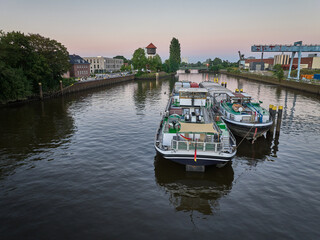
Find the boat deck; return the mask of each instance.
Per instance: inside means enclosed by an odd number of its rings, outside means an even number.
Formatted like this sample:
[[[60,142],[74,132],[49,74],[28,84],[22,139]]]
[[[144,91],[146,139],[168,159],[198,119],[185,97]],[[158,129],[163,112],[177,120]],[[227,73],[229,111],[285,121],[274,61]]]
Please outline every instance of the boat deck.
[[[254,112],[257,111],[261,114],[264,115],[268,115],[268,113],[265,109],[261,107],[259,103],[251,103],[243,105],[241,106],[245,109],[243,111],[239,112],[236,111],[232,108],[233,104],[234,103],[224,102],[222,104],[225,109],[229,112],[235,115],[247,115],[247,114],[251,115],[253,111]]]

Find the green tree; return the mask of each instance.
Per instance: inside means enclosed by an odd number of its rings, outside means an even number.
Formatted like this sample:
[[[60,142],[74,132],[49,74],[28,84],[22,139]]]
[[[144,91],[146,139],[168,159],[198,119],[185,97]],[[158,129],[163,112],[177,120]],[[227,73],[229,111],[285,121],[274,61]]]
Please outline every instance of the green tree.
[[[153,57],[148,58],[147,64],[149,65],[149,69],[153,71],[157,71],[161,70],[162,66],[162,61],[159,55],[157,54]]]
[[[42,36],[38,34],[29,34],[29,39],[34,51],[38,54],[35,64],[42,67],[38,70],[46,77],[41,79],[45,90],[48,89],[48,90],[52,89],[57,86],[59,82],[62,78],[62,74],[68,71],[70,67],[69,58],[69,54],[66,48],[60,43],[55,40],[50,39]]]
[[[144,49],[140,48],[136,50],[135,51],[132,58],[132,62],[134,69],[137,69],[139,71],[146,67],[147,61],[147,60]]]
[[[122,71],[131,71],[131,65],[127,65],[123,64],[120,69]]]
[[[62,78],[61,75],[69,69],[69,54],[64,46],[56,41],[43,37],[38,34],[30,34],[26,35],[23,33],[14,31],[6,33],[0,30],[0,63],[3,72],[1,76],[3,80],[3,85],[6,92],[2,93],[2,98],[7,98],[7,100],[12,100],[25,97],[31,94],[30,88],[34,93],[38,93],[38,82],[42,82],[43,90],[46,91],[53,90],[58,87],[59,82]],[[9,83],[19,89],[17,93],[15,88],[7,86]],[[23,86],[25,89],[24,94],[22,90]]]
[[[273,66],[274,73],[273,74],[280,82],[283,78],[284,80],[284,72],[282,66],[279,64],[277,64]]]
[[[123,56],[118,55],[112,58],[115,59],[121,59],[125,62],[123,63],[128,63],[128,65],[131,65],[131,60],[129,59],[127,59]]]
[[[30,95],[31,93],[31,85],[24,74],[22,69],[20,68],[12,68],[8,66],[4,64],[6,63],[0,62],[0,96],[0,102],[4,103],[18,99],[23,99]]]
[[[223,63],[221,59],[216,57],[212,62],[212,65],[221,65]]]
[[[173,72],[177,71],[181,62],[181,53],[180,44],[177,38],[172,38],[170,45],[170,55],[169,57],[170,71]]]
[[[164,71],[168,73],[170,72],[170,62],[168,58],[166,61],[165,59],[165,61],[162,65],[162,71]]]

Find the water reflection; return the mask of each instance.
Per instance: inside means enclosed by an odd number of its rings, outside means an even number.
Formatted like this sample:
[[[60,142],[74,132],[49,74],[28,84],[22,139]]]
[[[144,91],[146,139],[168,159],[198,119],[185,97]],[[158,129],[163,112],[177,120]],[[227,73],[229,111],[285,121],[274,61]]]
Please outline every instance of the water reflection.
[[[238,148],[237,147],[237,152],[236,156],[240,157],[244,157],[250,160],[248,163],[250,165],[256,166],[258,162],[263,161],[268,159],[268,156],[276,157],[276,154],[278,150],[279,140],[279,135],[277,135],[273,136],[269,131],[266,135],[267,136],[262,136],[258,138],[253,142],[246,139],[243,139],[237,136],[235,136],[237,141],[237,144],[240,144]]]
[[[173,77],[167,77],[169,78],[164,78],[157,80],[153,79],[149,80],[137,80],[137,86],[135,87],[133,96],[135,105],[136,106],[137,114],[142,114],[145,109],[147,103],[151,104],[149,103],[155,102],[160,99],[161,99],[163,93],[162,92],[162,86],[164,82],[168,82],[169,81],[170,90],[171,92],[174,86],[175,78]],[[169,92],[167,93],[165,94],[169,94]]]
[[[24,160],[31,161],[41,160],[41,153],[47,151],[52,148],[56,148],[62,144],[70,141],[70,137],[74,131],[74,120],[69,114],[65,106],[64,99],[60,98],[61,99],[54,99],[49,101],[29,103],[24,105],[6,107],[1,109],[0,120],[1,131],[0,138],[0,178],[12,173],[17,166],[27,163]],[[36,158],[32,157],[37,154]]]
[[[232,187],[232,183],[234,179],[234,172],[231,164],[226,165],[225,167],[220,169],[213,167],[208,167],[205,173],[198,173],[186,172],[184,166],[173,163],[163,158],[158,153],[155,157],[154,167],[155,165],[155,176],[157,184],[164,189],[169,196],[170,203],[174,206],[177,211],[181,211],[190,212],[197,211],[205,215],[211,215],[219,210],[219,200],[230,192]]]

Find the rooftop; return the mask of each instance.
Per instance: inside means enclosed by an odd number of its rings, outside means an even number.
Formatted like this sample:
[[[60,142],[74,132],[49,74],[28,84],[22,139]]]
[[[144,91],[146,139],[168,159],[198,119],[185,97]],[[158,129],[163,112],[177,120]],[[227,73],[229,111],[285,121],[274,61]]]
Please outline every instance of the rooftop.
[[[69,55],[69,60],[71,64],[91,64],[89,63],[82,58],[78,55],[72,54],[74,55]]]
[[[152,44],[154,43],[151,43],[145,48],[150,49],[151,48],[156,49],[157,47]]]

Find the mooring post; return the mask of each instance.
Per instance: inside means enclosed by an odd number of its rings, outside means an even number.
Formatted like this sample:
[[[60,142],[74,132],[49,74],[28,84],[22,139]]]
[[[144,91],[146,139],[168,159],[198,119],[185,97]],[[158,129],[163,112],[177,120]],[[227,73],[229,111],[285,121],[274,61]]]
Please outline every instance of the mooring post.
[[[42,83],[41,82],[37,83],[39,84],[39,96],[42,101],[43,99],[43,94],[42,87]]]
[[[278,109],[277,121],[276,130],[276,134],[279,134],[280,133],[280,129],[281,125],[282,117],[283,106],[279,106]]]
[[[273,106],[271,103],[269,106],[269,111],[270,115],[269,116],[269,120],[272,120],[272,112]]]
[[[273,106],[272,111],[272,121],[273,121],[272,125],[270,129],[270,132],[273,133],[274,131],[275,124],[276,112],[277,107],[275,106]]]
[[[60,87],[61,95],[63,90],[62,80],[60,80]]]
[[[156,81],[160,80],[159,79],[159,73],[157,71],[156,76]]]

